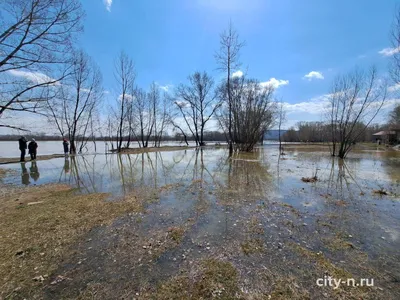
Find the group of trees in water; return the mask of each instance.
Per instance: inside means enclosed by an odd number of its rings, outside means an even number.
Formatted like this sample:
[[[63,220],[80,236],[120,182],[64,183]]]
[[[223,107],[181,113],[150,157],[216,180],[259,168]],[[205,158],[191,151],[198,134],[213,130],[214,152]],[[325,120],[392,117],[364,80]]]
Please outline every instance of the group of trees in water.
[[[244,44],[232,24],[220,35],[220,44],[215,56],[216,65],[224,79],[217,83],[208,72],[195,72],[187,77],[187,81],[168,91],[153,82],[147,91],[136,84],[137,72],[132,58],[123,51],[114,59],[114,71],[116,95],[106,97],[112,102],[106,104],[101,71],[95,61],[82,49],[76,48],[76,38],[83,28],[84,13],[79,0],[28,0],[24,1],[4,0],[0,5],[2,13],[0,25],[0,127],[21,130],[28,130],[9,121],[20,113],[42,114],[56,128],[61,136],[69,139],[71,153],[80,152],[88,141],[95,141],[99,136],[107,137],[117,151],[121,151],[135,141],[142,147],[158,146],[168,133],[175,132],[185,140],[193,139],[199,147],[205,144],[205,133],[211,121],[217,126],[228,142],[230,151],[251,151],[269,128],[278,124],[281,129],[285,115],[284,105],[274,97],[274,87],[243,75],[235,76],[241,65],[240,52]],[[332,154],[344,158],[353,144],[363,136],[386,101],[388,88],[378,77],[375,68],[367,72],[358,69],[348,74],[338,76],[333,83],[324,123],[319,124],[302,123],[297,134],[300,141],[327,140],[331,142]],[[399,52],[395,52],[390,72],[396,85],[400,83],[400,63]],[[393,33],[393,45],[397,50],[400,45],[400,18],[398,18]],[[293,130],[288,130],[285,139],[295,140]]]

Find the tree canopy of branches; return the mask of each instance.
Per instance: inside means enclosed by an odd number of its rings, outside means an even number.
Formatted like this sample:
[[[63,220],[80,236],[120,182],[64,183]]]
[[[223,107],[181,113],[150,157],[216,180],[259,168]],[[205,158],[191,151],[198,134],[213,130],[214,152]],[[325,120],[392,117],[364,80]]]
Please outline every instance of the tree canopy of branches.
[[[331,93],[329,97],[329,106],[327,112],[328,123],[330,124],[331,140],[331,152],[332,156],[339,155],[337,156],[344,159],[359,137],[363,133],[379,112],[385,102],[387,91],[386,84],[383,84],[378,80],[375,68],[371,68],[368,73],[357,69],[347,74],[339,76],[334,80]]]
[[[160,97],[158,87],[153,83],[150,88],[150,90],[147,94],[143,89],[138,88],[135,92],[134,102],[135,104],[135,113],[137,121],[139,128],[139,138],[141,142],[141,146],[144,148],[148,148],[150,138],[155,130],[155,122],[157,106]]]
[[[179,85],[176,91],[174,103],[179,111],[195,140],[197,145],[204,146],[204,132],[206,124],[212,117],[220,104],[217,100],[217,95],[214,89],[214,80],[205,72],[202,73],[196,72],[188,77],[189,83],[188,85],[183,84]]]
[[[81,51],[76,51],[72,62],[71,73],[68,77],[64,78],[57,86],[51,89],[58,89],[58,95],[56,99],[48,102],[47,108],[49,120],[56,125],[60,133],[64,137],[68,137],[70,141],[70,153],[74,155],[77,151],[77,143],[81,142],[79,151],[80,153],[87,140],[85,141],[90,131],[90,136],[94,137],[93,124],[103,95],[102,84],[102,76],[97,66],[88,55]]]
[[[233,150],[233,122],[232,111],[233,99],[231,93],[231,85],[232,75],[235,70],[240,67],[240,50],[245,44],[239,40],[239,36],[236,30],[233,28],[232,23],[230,23],[228,29],[220,35],[220,49],[215,55],[216,60],[218,65],[218,69],[226,73],[226,77],[225,84],[227,93],[225,99],[228,109],[228,120],[227,129],[229,140],[229,148],[231,154]]]
[[[220,96],[223,99],[227,99],[231,94],[231,104],[226,100],[221,108],[220,121],[225,130],[230,126],[232,126],[231,132],[232,140],[235,150],[251,152],[254,147],[261,139],[263,135],[270,127],[273,124],[276,112],[276,103],[272,100],[274,89],[271,85],[262,85],[256,80],[251,79],[247,80],[243,77],[236,77],[231,79],[231,90],[228,94],[227,86],[224,82],[221,87]]]
[[[6,112],[37,112],[44,107],[48,99],[55,96],[54,91],[47,88],[60,81],[70,73],[62,66],[69,59],[72,45],[75,35],[82,29],[81,22],[83,14],[79,0],[2,0],[0,4],[0,118],[0,127],[15,128],[6,121]]]
[[[400,47],[400,6],[399,6],[396,13],[392,27],[391,34],[391,43],[393,48],[395,49],[399,49]],[[391,61],[390,70],[391,75],[392,79],[395,84],[400,84],[400,52],[396,51],[394,51]]]
[[[394,109],[390,112],[389,117],[389,124],[392,125],[396,126],[400,126],[400,104],[398,104],[398,105],[394,107]]]
[[[134,85],[136,76],[133,61],[125,52],[121,52],[114,63],[115,71],[114,75],[118,86],[117,88],[116,107],[113,112],[116,125],[117,141],[117,149],[119,153],[122,149],[122,144],[124,135],[128,135],[130,137],[133,131],[133,120],[132,116],[133,112]],[[110,124],[115,122],[110,120]]]

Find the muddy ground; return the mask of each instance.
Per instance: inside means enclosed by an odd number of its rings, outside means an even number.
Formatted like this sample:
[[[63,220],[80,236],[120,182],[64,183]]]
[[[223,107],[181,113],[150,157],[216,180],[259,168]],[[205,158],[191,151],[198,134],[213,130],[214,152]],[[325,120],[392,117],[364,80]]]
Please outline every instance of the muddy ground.
[[[381,299],[400,299],[400,171],[400,155],[393,152],[355,152],[345,162],[330,158],[326,152],[305,150],[300,147],[285,148],[286,155],[280,156],[276,147],[263,147],[251,154],[240,154],[229,158],[226,149],[193,150],[135,155],[122,155],[79,158],[69,161],[66,172],[64,159],[38,163],[41,176],[26,186],[21,186],[20,166],[16,165],[3,175],[0,197],[0,288],[1,299]],[[319,286],[317,279],[355,279],[355,285],[362,279],[373,279],[373,286]]]

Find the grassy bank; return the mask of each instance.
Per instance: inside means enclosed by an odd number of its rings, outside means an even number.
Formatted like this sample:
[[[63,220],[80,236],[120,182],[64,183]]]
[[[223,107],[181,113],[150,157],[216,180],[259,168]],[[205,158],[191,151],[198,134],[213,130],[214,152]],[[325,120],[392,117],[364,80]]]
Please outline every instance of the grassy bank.
[[[70,246],[76,242],[86,233],[95,227],[110,224],[116,217],[132,212],[139,211],[141,207],[134,197],[116,202],[110,202],[104,201],[108,194],[98,194],[80,195],[68,186],[62,185],[49,185],[45,186],[26,188],[10,188],[11,190],[0,195],[0,235],[1,239],[0,250],[0,299],[31,298],[39,293],[44,284],[50,284],[55,281],[65,279],[61,277],[54,278],[54,270],[72,250]]]

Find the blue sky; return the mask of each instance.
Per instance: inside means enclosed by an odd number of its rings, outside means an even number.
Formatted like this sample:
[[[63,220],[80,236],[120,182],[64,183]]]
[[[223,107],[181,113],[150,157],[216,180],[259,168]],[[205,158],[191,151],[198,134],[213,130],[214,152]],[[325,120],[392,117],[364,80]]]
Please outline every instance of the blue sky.
[[[188,75],[196,71],[208,71],[218,81],[224,76],[216,70],[215,52],[219,49],[219,35],[232,22],[246,46],[241,51],[241,71],[248,70],[248,77],[275,84],[277,97],[282,98],[288,111],[286,129],[300,121],[321,121],[332,81],[338,74],[346,72],[357,66],[367,68],[375,64],[381,77],[386,77],[391,53],[400,49],[391,49],[389,35],[394,15],[400,0],[338,0],[332,1],[314,0],[126,0],[82,0],[86,14],[84,22],[85,31],[80,35],[78,43],[98,64],[103,74],[104,89],[108,91],[104,108],[108,107],[107,102],[118,96],[114,76],[114,61],[122,49],[135,61],[138,86],[147,89],[153,81],[173,92],[173,87],[186,80]],[[375,122],[384,122],[389,110],[400,101],[396,95],[392,95]],[[50,125],[37,121],[37,117],[28,116],[25,122],[37,124],[41,130]]]
[[[382,49],[390,47],[389,34],[396,6],[400,2],[392,0],[376,1],[366,0],[360,1],[282,0],[278,1],[260,0],[194,0],[190,1],[176,0],[148,0],[144,1],[118,0],[84,0],[84,7],[86,11],[85,31],[80,38],[80,44],[94,59],[99,65],[103,74],[105,89],[111,91],[115,88],[113,73],[113,61],[122,49],[132,57],[135,62],[137,73],[137,85],[147,88],[153,80],[161,85],[176,85],[184,81],[189,74],[195,71],[208,71],[218,79],[221,75],[215,70],[216,66],[214,55],[219,46],[219,35],[228,25],[232,21],[240,36],[246,43],[241,55],[242,70],[248,69],[248,76],[256,78],[263,82],[275,78],[282,84],[277,89],[277,95],[290,104],[301,103],[305,105],[311,100],[315,102],[323,95],[328,93],[333,79],[339,73],[348,71],[355,66],[368,67],[374,63],[383,77],[387,73],[388,57],[379,53]],[[287,127],[299,120],[320,120],[320,115],[300,111],[289,113]],[[311,78],[304,78],[311,72]]]

